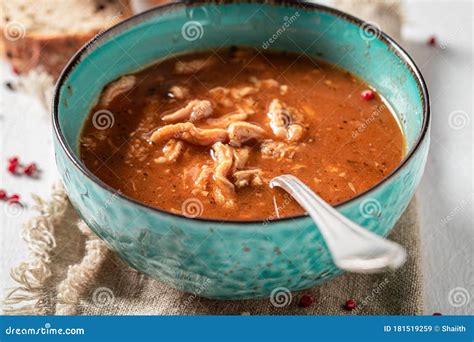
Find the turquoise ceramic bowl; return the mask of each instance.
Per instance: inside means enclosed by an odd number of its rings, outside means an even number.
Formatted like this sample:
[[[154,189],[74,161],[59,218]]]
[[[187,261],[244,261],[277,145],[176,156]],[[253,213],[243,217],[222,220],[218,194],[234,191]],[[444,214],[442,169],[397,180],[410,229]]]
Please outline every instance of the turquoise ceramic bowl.
[[[308,3],[231,1],[218,4],[199,2],[191,4],[178,3],[154,9],[129,19],[105,32],[81,49],[65,69],[56,86],[53,114],[56,161],[71,202],[90,227],[131,266],[175,288],[210,298],[238,299],[256,297],[268,297],[275,288],[283,287],[292,291],[308,288],[326,281],[342,273],[334,264],[320,232],[308,215],[266,222],[218,221],[188,218],[146,206],[113,190],[88,171],[78,157],[78,141],[81,128],[91,108],[105,85],[123,74],[133,72],[167,56],[196,50],[238,45],[302,52],[337,64],[363,78],[383,95],[398,114],[406,137],[407,155],[397,169],[376,186],[353,199],[337,206],[341,213],[376,234],[387,235],[408,205],[421,178],[427,157],[429,141],[429,102],[426,87],[419,71],[410,57],[391,39],[374,27],[346,14],[330,8]]]

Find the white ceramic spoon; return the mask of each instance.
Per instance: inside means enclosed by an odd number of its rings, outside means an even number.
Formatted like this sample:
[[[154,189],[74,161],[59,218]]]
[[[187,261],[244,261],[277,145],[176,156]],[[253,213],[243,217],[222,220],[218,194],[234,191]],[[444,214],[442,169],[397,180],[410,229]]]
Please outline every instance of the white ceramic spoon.
[[[398,268],[403,265],[406,259],[406,250],[398,244],[375,234],[348,219],[317,195],[299,179],[291,175],[283,175],[273,178],[270,182],[270,187],[280,187],[286,191],[307,211],[318,227],[329,249],[335,264],[342,270],[358,273],[375,273]]]

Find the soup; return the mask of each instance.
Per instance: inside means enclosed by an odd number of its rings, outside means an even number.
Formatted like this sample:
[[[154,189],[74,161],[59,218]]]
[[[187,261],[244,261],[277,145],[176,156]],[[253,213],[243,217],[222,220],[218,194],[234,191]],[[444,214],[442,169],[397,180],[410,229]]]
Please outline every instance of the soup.
[[[402,160],[405,147],[401,128],[387,103],[370,87],[352,74],[333,65],[301,55],[241,48],[231,48],[217,51],[192,53],[163,60],[137,73],[123,76],[105,87],[97,104],[91,112],[81,134],[80,143],[81,157],[87,168],[104,182],[124,194],[148,205],[185,216],[230,220],[267,220],[303,214],[304,210],[281,189],[270,189],[268,183],[275,175],[290,174],[297,176],[325,200],[334,205],[347,200],[372,187],[390,173]]]

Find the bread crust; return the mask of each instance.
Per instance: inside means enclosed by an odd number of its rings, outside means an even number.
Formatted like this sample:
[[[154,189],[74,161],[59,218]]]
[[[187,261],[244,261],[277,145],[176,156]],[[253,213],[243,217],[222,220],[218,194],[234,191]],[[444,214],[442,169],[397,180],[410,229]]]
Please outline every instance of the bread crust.
[[[56,79],[59,75],[71,57],[84,45],[97,34],[113,25],[109,25],[99,30],[70,34],[69,33],[53,35],[49,34],[27,33],[21,39],[13,40],[9,40],[4,33],[1,38],[0,49],[1,54],[12,66],[15,73],[25,73],[34,68],[41,67]],[[120,17],[120,21],[132,15],[132,11],[127,0],[124,12]],[[0,29],[3,33],[5,28],[0,26]]]

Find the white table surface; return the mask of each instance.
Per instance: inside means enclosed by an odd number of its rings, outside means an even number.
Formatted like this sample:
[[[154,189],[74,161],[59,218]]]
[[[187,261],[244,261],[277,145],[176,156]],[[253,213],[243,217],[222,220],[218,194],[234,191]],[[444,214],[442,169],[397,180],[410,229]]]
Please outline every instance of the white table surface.
[[[425,313],[441,312],[445,314],[474,314],[474,308],[474,245],[473,120],[473,5],[471,1],[456,2],[450,1],[409,1],[405,6],[405,23],[404,28],[405,46],[417,62],[428,84],[432,102],[432,143],[425,174],[417,193],[421,211],[425,293]],[[13,78],[9,66],[1,61],[0,108],[0,189],[19,193],[30,208],[32,203],[31,192],[45,197],[49,196],[52,185],[58,178],[53,156],[50,117],[42,108],[38,101],[21,93],[8,91],[3,85],[5,81]],[[0,297],[5,289],[15,285],[8,275],[9,269],[28,256],[25,244],[20,237],[23,222],[34,213],[27,207],[17,218],[6,214],[4,204],[0,204],[1,225],[0,232],[1,259],[0,280]],[[16,178],[6,173],[6,158],[18,154],[25,162],[36,161],[43,171],[40,180],[32,180],[25,177]],[[456,130],[451,127],[449,119],[450,113],[461,110],[468,121],[464,128]],[[458,307],[449,300],[449,294],[457,293],[467,299],[467,303]],[[434,48],[427,46],[426,39],[434,33],[445,48]]]

